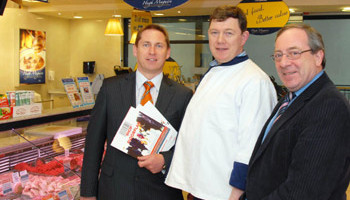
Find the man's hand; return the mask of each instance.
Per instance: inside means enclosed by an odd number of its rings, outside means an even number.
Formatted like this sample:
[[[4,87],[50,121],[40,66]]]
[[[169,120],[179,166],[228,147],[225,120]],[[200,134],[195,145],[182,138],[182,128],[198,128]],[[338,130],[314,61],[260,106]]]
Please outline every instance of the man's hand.
[[[80,200],[96,200],[96,197],[80,197]]]
[[[138,163],[139,167],[144,167],[154,174],[157,173],[161,172],[165,163],[165,162],[164,158],[162,154],[153,154],[151,155],[143,156],[136,158],[139,160]]]
[[[239,200],[240,196],[244,193],[244,191],[234,187],[232,187],[231,196],[230,194],[229,200]]]

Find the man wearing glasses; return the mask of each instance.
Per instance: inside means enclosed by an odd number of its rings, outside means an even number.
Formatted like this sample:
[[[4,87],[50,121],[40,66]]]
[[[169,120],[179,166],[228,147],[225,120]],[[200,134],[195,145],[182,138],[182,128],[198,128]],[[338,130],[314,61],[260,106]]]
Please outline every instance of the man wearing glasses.
[[[350,107],[347,101],[334,85],[325,72],[325,51],[322,36],[312,27],[302,24],[292,24],[284,27],[277,33],[273,58],[279,76],[284,85],[289,89],[290,93],[278,103],[266,123],[259,137],[250,160],[247,177],[246,190],[240,199],[257,200],[341,200],[346,199],[345,191],[349,183],[350,173]]]

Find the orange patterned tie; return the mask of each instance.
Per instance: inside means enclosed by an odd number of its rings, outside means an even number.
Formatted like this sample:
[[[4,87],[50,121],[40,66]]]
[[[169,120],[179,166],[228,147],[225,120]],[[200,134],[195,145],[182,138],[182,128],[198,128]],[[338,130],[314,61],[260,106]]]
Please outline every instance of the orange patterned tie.
[[[143,84],[145,88],[145,91],[141,99],[141,105],[145,105],[149,100],[153,105],[152,95],[151,97],[150,89],[155,86],[154,85],[151,81],[150,81],[148,81]]]

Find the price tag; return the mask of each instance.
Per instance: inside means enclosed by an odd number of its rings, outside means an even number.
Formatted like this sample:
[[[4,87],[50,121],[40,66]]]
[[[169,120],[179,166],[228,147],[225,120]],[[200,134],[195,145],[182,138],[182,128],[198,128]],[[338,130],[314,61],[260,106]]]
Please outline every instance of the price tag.
[[[60,200],[69,200],[68,195],[66,190],[64,190],[58,193],[58,195]]]
[[[19,181],[20,183],[20,177],[18,172],[13,172],[12,175],[12,179],[14,184],[18,183]]]
[[[12,183],[11,182],[7,182],[3,184],[2,183],[3,193],[5,195],[11,193],[12,193]]]
[[[24,171],[20,171],[19,175],[20,173],[20,178],[22,185],[23,186],[27,183],[29,179],[29,175],[25,169]]]

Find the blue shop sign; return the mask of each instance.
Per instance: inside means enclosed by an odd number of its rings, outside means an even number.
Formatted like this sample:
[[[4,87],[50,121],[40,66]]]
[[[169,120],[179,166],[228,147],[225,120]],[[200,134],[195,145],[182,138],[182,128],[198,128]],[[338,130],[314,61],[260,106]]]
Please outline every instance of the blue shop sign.
[[[188,1],[189,0],[124,0],[124,2],[138,9],[143,10],[149,11],[164,10],[176,7]]]

